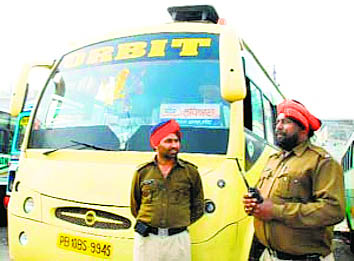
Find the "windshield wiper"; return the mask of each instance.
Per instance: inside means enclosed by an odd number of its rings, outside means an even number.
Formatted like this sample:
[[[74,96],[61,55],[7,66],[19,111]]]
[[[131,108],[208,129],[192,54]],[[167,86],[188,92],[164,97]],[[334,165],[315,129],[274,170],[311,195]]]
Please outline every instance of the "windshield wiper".
[[[92,148],[96,150],[114,151],[114,150],[101,147],[96,146],[91,144],[86,143],[74,140],[71,140],[69,141],[75,144],[66,145],[68,146],[59,147],[55,149],[43,152],[43,155],[48,155],[59,150],[60,150],[76,146],[80,145],[85,147]]]
[[[114,151],[116,151],[111,149],[101,147],[94,145],[86,143],[73,140],[71,140],[71,142],[76,144],[77,145],[82,145],[86,147],[92,148],[96,150]]]

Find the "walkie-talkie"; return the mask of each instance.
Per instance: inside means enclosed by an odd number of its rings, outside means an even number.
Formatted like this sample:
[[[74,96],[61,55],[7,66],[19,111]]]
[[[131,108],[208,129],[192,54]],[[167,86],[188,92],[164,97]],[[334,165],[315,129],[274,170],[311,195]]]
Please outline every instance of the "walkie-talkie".
[[[249,194],[251,194],[251,198],[253,198],[257,199],[257,203],[259,204],[263,203],[263,198],[260,194],[259,190],[255,187],[250,187],[241,168],[240,164],[238,160],[238,158],[236,158],[237,165],[246,186]]]

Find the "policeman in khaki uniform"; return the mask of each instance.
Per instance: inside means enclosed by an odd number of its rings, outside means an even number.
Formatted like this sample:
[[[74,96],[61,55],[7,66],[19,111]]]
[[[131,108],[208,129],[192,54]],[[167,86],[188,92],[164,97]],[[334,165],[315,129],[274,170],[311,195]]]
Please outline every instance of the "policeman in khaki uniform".
[[[341,166],[323,149],[312,144],[309,140],[313,133],[320,128],[321,122],[315,117],[299,102],[292,100],[286,100],[277,106],[276,140],[279,146],[283,149],[270,157],[257,186],[264,200],[261,204],[249,194],[244,196],[244,205],[246,213],[254,216],[255,234],[250,254],[249,260],[258,260],[265,247],[264,260],[334,260],[331,242],[333,234],[333,226],[343,220],[345,211],[343,176]]]
[[[181,132],[179,124],[174,120],[170,120],[161,123],[152,128],[150,134],[150,142],[157,154],[153,160],[142,165],[137,169],[132,182],[131,199],[131,211],[133,215],[137,220],[135,227],[134,256],[134,260],[158,261],[187,261],[191,260],[190,244],[191,244],[187,227],[196,221],[203,215],[204,203],[204,197],[201,179],[196,166],[177,157],[180,147]]]

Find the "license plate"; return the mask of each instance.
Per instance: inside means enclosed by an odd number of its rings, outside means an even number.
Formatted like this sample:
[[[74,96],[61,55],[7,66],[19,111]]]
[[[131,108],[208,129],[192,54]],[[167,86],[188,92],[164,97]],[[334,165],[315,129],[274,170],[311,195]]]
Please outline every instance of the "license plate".
[[[71,235],[70,234],[60,233],[57,239],[57,246],[62,249],[73,251],[83,254],[101,258],[107,259],[111,258],[113,251],[113,247],[110,243],[103,241],[99,240],[95,240],[84,237],[80,237]]]

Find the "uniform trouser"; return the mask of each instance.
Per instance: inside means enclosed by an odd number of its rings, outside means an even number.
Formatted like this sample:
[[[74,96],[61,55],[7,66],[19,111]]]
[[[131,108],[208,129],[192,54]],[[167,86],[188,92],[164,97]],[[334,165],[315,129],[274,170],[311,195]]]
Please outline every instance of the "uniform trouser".
[[[191,250],[190,252],[191,244],[190,237],[187,230],[180,233],[170,236],[163,236],[155,235],[150,233],[148,237],[144,237],[137,233],[135,233],[134,246],[134,261],[191,261]]]
[[[261,258],[259,259],[262,261],[292,261],[294,260],[290,260],[278,259],[278,258],[271,255],[270,254],[268,250],[265,250]],[[324,257],[320,257],[320,261],[335,261],[333,253],[332,253]],[[307,260],[302,260],[305,261]]]

